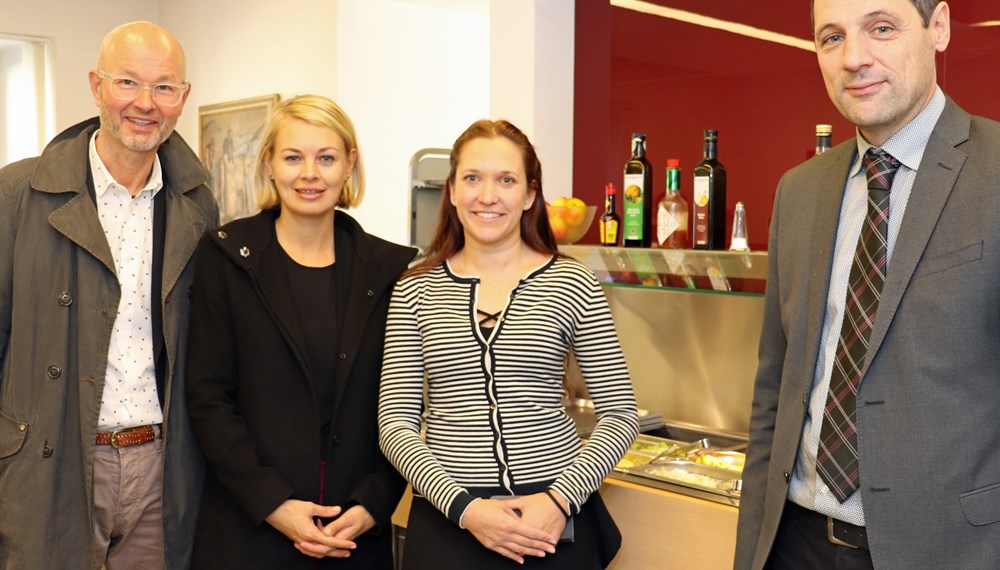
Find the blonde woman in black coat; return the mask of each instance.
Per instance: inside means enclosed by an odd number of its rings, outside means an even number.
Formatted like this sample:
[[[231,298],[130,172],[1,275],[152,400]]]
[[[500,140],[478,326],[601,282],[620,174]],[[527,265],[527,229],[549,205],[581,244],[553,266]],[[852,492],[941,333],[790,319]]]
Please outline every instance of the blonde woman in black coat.
[[[367,234],[355,220],[337,208],[356,206],[364,190],[363,165],[352,122],[334,102],[320,96],[300,96],[281,103],[269,122],[258,157],[259,214],[226,225],[206,235],[200,247],[192,303],[187,394],[193,426],[209,467],[198,521],[192,566],[196,568],[392,568],[390,518],[405,486],[402,479],[383,457],[377,445],[376,409],[387,305],[393,284],[416,252]]]

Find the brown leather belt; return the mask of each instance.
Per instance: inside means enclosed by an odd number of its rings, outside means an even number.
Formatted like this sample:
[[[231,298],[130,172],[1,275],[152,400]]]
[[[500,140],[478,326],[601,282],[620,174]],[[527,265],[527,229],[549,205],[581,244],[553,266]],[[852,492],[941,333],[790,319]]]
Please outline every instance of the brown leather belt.
[[[786,506],[797,510],[804,516],[820,521],[813,524],[821,524],[826,527],[828,541],[836,545],[870,551],[867,535],[866,528],[841,521],[805,508],[788,500]]]
[[[109,445],[116,449],[146,444],[156,439],[157,435],[152,425],[143,426],[118,430],[111,432],[98,432],[96,438],[96,445]]]

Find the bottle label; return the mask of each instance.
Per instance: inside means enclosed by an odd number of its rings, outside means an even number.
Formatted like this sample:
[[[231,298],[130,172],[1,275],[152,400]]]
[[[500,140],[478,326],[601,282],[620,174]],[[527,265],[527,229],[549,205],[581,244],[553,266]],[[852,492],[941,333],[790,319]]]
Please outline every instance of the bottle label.
[[[658,209],[657,218],[657,238],[658,244],[663,245],[669,238],[680,226],[679,220],[666,208],[661,204]]]
[[[604,221],[603,219],[600,223],[600,240],[602,245],[617,246],[618,228],[618,220],[612,220]]]
[[[694,226],[694,242],[696,246],[708,244],[709,230],[709,220],[708,220],[710,196],[710,180],[708,176],[695,176],[694,181],[694,211],[695,215]]]
[[[646,229],[643,225],[643,202],[646,198],[643,176],[642,174],[625,174],[624,179],[623,206],[623,240],[635,241],[642,240]]]

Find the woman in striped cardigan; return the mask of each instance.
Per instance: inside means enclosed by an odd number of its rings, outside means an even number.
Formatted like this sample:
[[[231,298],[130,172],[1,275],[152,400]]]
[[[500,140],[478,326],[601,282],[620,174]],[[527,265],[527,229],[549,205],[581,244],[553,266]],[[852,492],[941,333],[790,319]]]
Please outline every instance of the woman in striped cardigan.
[[[423,261],[406,273],[396,286],[389,307],[379,406],[380,444],[385,455],[414,487],[415,496],[409,523],[403,568],[505,568],[517,563],[540,568],[602,568],[611,562],[621,539],[596,490],[633,440],[638,426],[635,398],[607,302],[595,277],[585,266],[559,253],[547,220],[538,157],[524,133],[506,121],[474,122],[455,142],[436,234]],[[599,418],[590,440],[583,444],[561,402],[565,360],[570,349],[575,353]],[[426,423],[426,437],[420,436],[422,418]],[[425,409],[424,378],[428,383]]]

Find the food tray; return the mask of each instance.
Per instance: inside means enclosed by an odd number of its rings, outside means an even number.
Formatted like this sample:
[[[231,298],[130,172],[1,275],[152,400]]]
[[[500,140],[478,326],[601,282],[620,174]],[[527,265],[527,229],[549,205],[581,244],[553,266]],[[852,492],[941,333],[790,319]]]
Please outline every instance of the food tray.
[[[741,480],[736,472],[704,465],[685,460],[674,460],[665,462],[637,466],[627,469],[626,473],[719,494],[730,496],[739,496],[741,488]]]
[[[738,473],[742,472],[745,461],[745,453],[734,451],[708,451],[698,454],[693,460],[700,464],[727,470]]]
[[[663,453],[665,455],[670,455],[673,450],[684,452],[688,451],[681,448],[688,448],[692,443],[641,434],[636,437],[629,451],[650,455],[651,458]]]
[[[692,443],[639,434],[623,458],[616,465],[615,470],[621,472],[627,472],[630,468],[647,464],[661,453],[670,456],[672,450],[677,450],[679,454],[685,453],[690,447]]]

